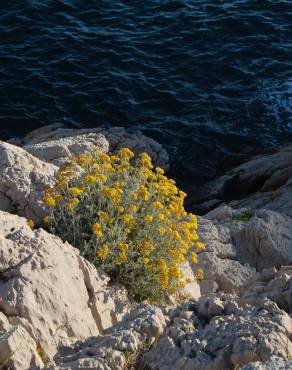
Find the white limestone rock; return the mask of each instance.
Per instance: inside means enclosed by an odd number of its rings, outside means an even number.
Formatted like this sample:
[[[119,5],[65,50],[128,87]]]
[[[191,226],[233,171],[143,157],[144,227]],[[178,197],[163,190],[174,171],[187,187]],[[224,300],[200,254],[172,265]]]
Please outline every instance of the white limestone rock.
[[[275,266],[276,267],[287,264],[292,264],[292,220],[291,218],[269,210],[258,210],[249,222],[248,221],[242,229],[237,232],[233,233],[233,237],[236,244],[239,246],[241,255],[251,264],[254,264],[256,268],[260,270],[264,268]]]
[[[199,254],[198,263],[197,265],[194,265],[194,269],[199,267],[203,269],[204,273],[204,279],[200,285],[202,294],[207,294],[212,292],[214,288],[211,282],[215,282],[217,287],[216,291],[220,291],[228,293],[234,293],[238,291],[241,286],[242,286],[255,274],[256,270],[247,264],[242,264],[236,260],[225,258],[221,258],[217,257],[215,253],[209,252],[204,252]],[[210,284],[206,285],[206,283],[207,282]],[[205,284],[201,284],[204,282]]]
[[[102,271],[97,270],[88,262],[81,257],[78,251],[67,243],[63,243],[59,238],[48,233],[41,229],[32,231],[23,218],[0,211],[0,238],[1,242],[0,255],[0,310],[11,320],[11,324],[22,326],[30,335],[35,342],[40,344],[48,357],[52,359],[60,345],[71,344],[78,340],[101,333],[104,329],[116,323],[128,309],[130,304],[123,288],[115,288],[115,294],[111,294],[114,289],[107,286],[109,279]],[[109,298],[100,301],[101,293]]]
[[[37,345],[35,342],[22,326],[13,326],[4,332],[0,332],[0,363],[1,369],[22,370],[28,369],[33,366],[44,366],[43,362],[37,351]]]
[[[190,264],[187,260],[181,267],[181,270],[184,274],[184,279],[191,279],[191,283],[187,283],[184,288],[181,289],[182,296],[186,297],[189,299],[198,299],[201,295],[200,286],[198,282],[196,280],[192,269]],[[176,303],[174,298],[170,296],[170,298],[174,305]]]
[[[219,258],[227,258],[232,259],[236,256],[237,252],[236,248],[234,245],[230,228],[230,224],[225,221],[228,221],[232,214],[232,210],[229,208],[230,213],[227,213],[223,219],[221,214],[216,217],[211,218],[209,214],[203,217],[199,217],[198,224],[199,222],[199,236],[201,240],[206,244],[207,250],[212,252],[216,254]]]
[[[231,218],[238,212],[233,210],[229,207],[220,207],[205,216],[199,218],[199,228],[198,232],[200,239],[206,247],[205,251],[199,251],[198,259],[198,263],[192,266],[194,270],[199,267],[203,269],[204,273],[204,280],[200,283],[201,293],[203,295],[209,294],[218,291],[222,291],[228,293],[234,293],[250,279],[255,275],[256,269],[248,263],[243,262],[240,258],[238,247],[234,242],[234,234],[243,228],[244,224],[237,222],[233,222]]]
[[[71,157],[79,155],[81,153],[91,153],[94,147],[103,152],[108,152],[109,144],[104,135],[97,133],[89,133],[86,134],[70,137],[61,138],[57,139],[29,145],[25,145],[23,148],[30,153],[43,161],[51,163],[57,166],[61,166],[68,162]]]
[[[252,211],[245,209],[239,209],[235,210],[230,207],[225,206],[221,206],[206,214],[203,218],[199,218],[199,235],[201,240],[206,246],[206,251],[199,253],[199,261],[198,265],[194,265],[193,268],[201,267],[204,271],[205,275],[205,280],[201,284],[201,292],[203,295],[218,291],[222,291],[228,293],[238,292],[241,287],[248,281],[255,277],[256,272],[259,272],[268,267],[279,267],[283,265],[292,263],[292,221],[290,217],[268,210],[260,210]]]
[[[27,369],[31,366],[44,366],[43,360],[39,354],[38,345],[32,337],[29,331],[27,331],[25,327],[19,323],[15,317],[7,317],[0,311],[0,368],[3,369],[22,370]]]
[[[278,307],[286,311],[287,313],[292,314],[292,266],[282,266],[278,271],[274,267],[272,268],[265,269],[260,273],[259,273],[246,283],[241,289],[241,299],[250,304],[255,305],[266,298],[277,303]]]
[[[160,308],[146,304],[142,304],[137,306],[127,315],[123,319],[120,323],[109,329],[102,335],[91,337],[83,342],[76,343],[74,346],[62,348],[55,358],[56,363],[56,367],[49,367],[49,369],[73,369],[71,370],[81,369],[120,370],[125,369],[128,360],[137,354],[141,348],[151,345],[160,337],[166,325],[165,318]]]
[[[94,138],[99,135],[104,137],[109,144],[109,151],[112,152],[122,147],[127,147],[134,151],[135,153],[146,152],[151,156],[155,164],[166,169],[169,167],[169,159],[167,153],[161,144],[146,136],[140,131],[129,132],[123,127],[101,128],[79,129],[74,129],[64,128],[60,123],[55,125],[50,125],[33,131],[21,140],[13,141],[19,145],[23,145],[27,148],[35,148],[35,144],[46,143],[45,146],[50,146],[49,142],[53,141],[57,144],[60,139],[69,138],[74,146],[74,139],[77,145],[81,139],[83,145],[90,145],[94,142]],[[89,137],[88,144],[86,144],[86,137]]]
[[[165,370],[169,369],[176,370],[230,370],[244,365],[251,362],[269,360],[272,355],[285,359],[292,354],[291,331],[291,319],[288,314],[278,308],[276,304],[266,300],[257,306],[241,306],[241,302],[234,296],[218,295],[200,298],[198,302],[190,302],[183,305],[172,312],[170,322],[157,344],[148,352],[144,354],[144,363],[156,370]]]
[[[250,363],[240,368],[240,370],[291,370],[292,368],[292,360],[286,359],[286,360],[280,357],[274,356],[272,356],[269,360],[263,363],[261,362],[256,362]]]
[[[105,289],[94,294],[94,299],[91,305],[92,311],[97,313],[99,324],[102,332],[112,326],[118,323],[123,317],[125,313],[131,306],[129,298],[127,291],[124,287],[120,286],[110,286]]]
[[[54,165],[44,162],[33,156],[21,148],[1,141],[0,142],[0,210],[14,212],[37,221],[41,219],[45,214],[44,207],[42,200],[44,189],[48,187],[54,183],[54,176],[57,169]]]

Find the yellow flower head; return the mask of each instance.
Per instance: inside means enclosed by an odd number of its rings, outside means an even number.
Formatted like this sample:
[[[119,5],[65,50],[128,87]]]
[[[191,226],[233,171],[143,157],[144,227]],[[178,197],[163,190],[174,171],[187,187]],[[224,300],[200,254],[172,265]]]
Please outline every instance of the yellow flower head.
[[[105,221],[110,224],[113,222],[113,218],[106,212],[102,211],[98,211],[97,214],[99,217]]]
[[[93,224],[92,227],[93,234],[97,237],[101,237],[103,235],[102,228],[101,224],[97,222]]]
[[[115,170],[114,169],[110,163],[105,163],[101,165],[100,164],[100,169],[109,173],[110,175],[110,173],[114,173]]]
[[[108,244],[104,244],[101,249],[99,249],[96,253],[97,257],[98,257],[103,260],[105,260],[108,256],[109,252],[109,248]]]
[[[84,154],[80,154],[76,161],[81,167],[85,167],[91,163],[92,161],[92,157],[90,155],[83,153]]]
[[[138,208],[136,205],[132,204],[131,203],[128,207],[129,210],[133,212],[136,212]]]
[[[168,288],[169,284],[169,270],[167,265],[164,259],[160,258],[158,261],[158,265],[160,270],[159,275],[159,281],[162,288],[164,289]]]
[[[51,207],[57,206],[56,205],[57,203],[54,197],[49,196],[45,196],[43,200],[45,205]]]
[[[128,261],[128,257],[126,252],[121,252],[118,256],[115,261],[118,264],[123,264],[127,262]]]
[[[184,199],[187,195],[185,192],[181,191],[179,191],[179,194],[180,198]]]
[[[68,209],[72,211],[72,210],[76,208],[79,203],[80,202],[78,198],[72,198],[68,200],[67,205]]]
[[[69,194],[75,196],[77,196],[83,193],[84,191],[84,189],[79,187],[71,187],[73,188],[69,188],[68,191]]]
[[[131,195],[131,200],[137,200],[138,198],[138,194],[134,193],[132,194]]]
[[[192,263],[196,263],[194,264],[198,263],[198,257],[196,253],[194,251],[193,253],[192,251],[191,256]]]
[[[165,220],[165,215],[161,213],[159,214],[158,215],[158,219],[162,221]]]
[[[139,157],[140,157],[139,162],[142,166],[152,169],[150,168],[153,168],[151,157],[145,152],[144,152],[142,153],[141,153]]]
[[[163,209],[164,207],[161,202],[157,201],[152,204],[153,208],[158,209]]]
[[[196,248],[202,250],[206,250],[206,248],[204,244],[200,242],[196,242],[195,245]]]
[[[50,221],[50,217],[49,216],[45,216],[44,218],[43,216],[43,222],[48,223]]]
[[[149,214],[147,214],[144,218],[145,221],[148,222],[152,222],[153,220],[153,216]]]
[[[59,202],[63,200],[64,199],[62,195],[58,194],[54,197],[54,198],[56,202]]]
[[[131,214],[124,214],[122,217],[123,222],[126,223],[131,223],[134,219],[133,215]]]
[[[104,188],[99,190],[99,193],[111,199],[114,204],[117,205],[121,202],[121,195],[123,192],[123,190],[118,188]]]
[[[126,186],[126,182],[124,181],[118,180],[120,181],[114,181],[113,183],[113,187],[116,188],[120,188]]]
[[[133,156],[134,158],[134,154],[130,149],[126,148],[120,148],[117,153],[120,158],[124,160],[128,160],[132,158]]]
[[[154,180],[156,175],[151,171],[152,170],[146,167],[141,167],[138,171],[140,175],[146,179],[149,179]]]
[[[150,196],[149,192],[145,186],[143,185],[141,185],[138,192],[138,197],[145,201],[147,201],[148,200]]]
[[[149,255],[155,248],[155,247],[152,243],[147,240],[145,240],[141,242],[139,246],[139,250],[141,254],[145,256],[149,256]]]
[[[156,167],[155,171],[156,169],[156,173],[163,175],[164,174],[164,170],[162,168],[158,167]]]
[[[108,179],[106,175],[102,174],[99,174],[97,178],[98,180],[98,182],[103,183],[105,183],[107,180]]]
[[[119,157],[118,159],[118,156],[112,155],[111,158],[111,162],[115,162],[118,161]]]
[[[116,208],[119,213],[124,213],[125,210],[123,206],[117,206],[117,208]]]
[[[26,222],[28,226],[32,229],[33,229],[35,225],[33,220],[29,219],[28,218]]]
[[[127,251],[129,247],[130,246],[126,243],[118,243],[118,249],[121,251]]]
[[[126,234],[130,234],[132,230],[129,228],[125,228],[124,231]]]
[[[108,162],[109,164],[111,161],[111,157],[107,154],[103,153],[99,153],[101,154],[97,155],[97,158],[99,162],[103,162],[104,163]]]
[[[195,276],[198,281],[200,281],[204,280],[204,273],[202,269],[200,268],[196,271]]]
[[[91,175],[87,175],[86,177],[85,175],[84,182],[87,183],[89,185],[91,185],[98,182],[98,178],[95,176]]]

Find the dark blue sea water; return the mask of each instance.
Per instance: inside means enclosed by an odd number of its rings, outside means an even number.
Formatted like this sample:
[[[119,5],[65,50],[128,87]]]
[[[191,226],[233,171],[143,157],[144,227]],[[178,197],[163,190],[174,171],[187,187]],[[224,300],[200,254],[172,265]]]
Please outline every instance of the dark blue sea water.
[[[171,156],[173,171],[180,180],[193,181],[213,175],[217,164],[224,156],[242,151],[244,147],[267,148],[292,140],[292,43],[292,0],[128,0],[0,0],[0,138],[4,138],[20,135],[42,125],[58,122],[77,127],[126,126],[132,129],[139,128],[165,145]]]

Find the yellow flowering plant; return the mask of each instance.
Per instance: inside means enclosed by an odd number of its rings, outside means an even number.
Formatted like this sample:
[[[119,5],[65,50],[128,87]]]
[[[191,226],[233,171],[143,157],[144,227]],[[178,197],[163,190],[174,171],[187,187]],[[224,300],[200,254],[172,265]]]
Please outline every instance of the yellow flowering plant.
[[[46,190],[44,197],[44,202],[50,211],[44,219],[52,232],[78,248],[83,256],[110,275],[113,281],[123,284],[137,301],[167,302],[169,295],[178,295],[183,287],[192,281],[185,278],[181,267],[188,256],[195,264],[197,260],[197,250],[205,247],[198,241],[196,216],[186,212],[183,205],[186,194],[178,189],[174,181],[166,177],[162,168],[153,166],[150,156],[143,152],[137,158],[129,148],[122,148],[112,155],[101,153],[95,150],[90,154],[82,154],[72,160],[58,171],[56,187]]]

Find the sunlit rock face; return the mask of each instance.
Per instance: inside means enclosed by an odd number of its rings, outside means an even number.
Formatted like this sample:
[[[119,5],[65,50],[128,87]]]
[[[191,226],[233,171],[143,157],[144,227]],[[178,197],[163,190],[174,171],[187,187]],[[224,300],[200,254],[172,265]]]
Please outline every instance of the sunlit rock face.
[[[67,243],[63,243],[58,237],[52,235],[41,229],[33,230],[29,227],[25,218],[0,211],[0,249],[1,253],[0,264],[0,308],[4,316],[4,329],[11,330],[11,334],[17,338],[23,338],[23,344],[32,357],[37,361],[37,357],[31,349],[33,340],[35,349],[40,346],[51,360],[54,356],[60,345],[67,345],[101,332],[119,321],[127,310],[130,304],[125,289],[116,287],[108,287],[109,278],[106,274],[96,268],[80,256],[78,250]],[[6,339],[1,337],[2,341],[6,340],[8,348],[10,335]],[[26,342],[25,337],[30,337]]]

